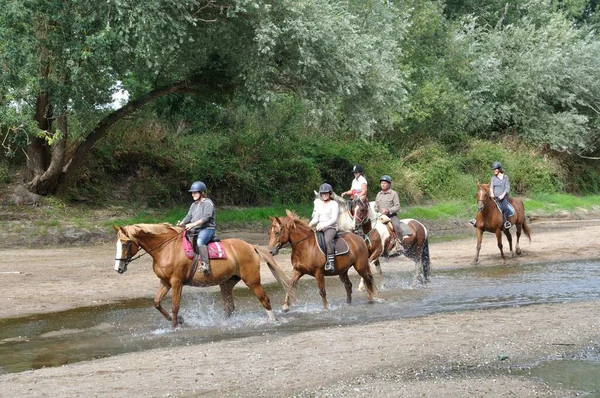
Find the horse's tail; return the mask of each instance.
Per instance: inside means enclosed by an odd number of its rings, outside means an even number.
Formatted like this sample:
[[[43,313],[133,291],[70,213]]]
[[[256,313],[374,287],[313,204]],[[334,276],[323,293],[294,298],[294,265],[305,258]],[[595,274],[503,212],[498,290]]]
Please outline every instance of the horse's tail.
[[[525,216],[522,227],[523,228],[523,232],[525,233],[531,243],[531,231],[527,223],[527,220]]]
[[[429,247],[428,238],[426,238],[424,245],[422,250],[421,259],[423,270],[423,275],[426,281],[428,279],[430,270],[430,258]]]
[[[290,280],[284,272],[279,266],[269,251],[261,247],[255,245],[254,248],[256,252],[262,260],[266,262],[270,270],[275,278],[282,286],[293,302],[297,301],[297,298],[291,284]]]

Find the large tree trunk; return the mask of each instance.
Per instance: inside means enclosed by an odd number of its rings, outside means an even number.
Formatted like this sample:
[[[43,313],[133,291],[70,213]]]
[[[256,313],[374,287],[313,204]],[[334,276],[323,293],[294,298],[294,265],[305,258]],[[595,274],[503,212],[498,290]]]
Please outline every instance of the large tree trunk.
[[[60,186],[70,179],[78,168],[84,161],[89,152],[97,141],[107,133],[112,126],[124,117],[129,115],[155,99],[171,93],[193,91],[192,86],[203,83],[199,80],[178,82],[156,89],[105,116],[77,147],[70,160],[66,162],[67,132],[67,116],[63,115],[57,117],[57,126],[62,136],[54,142],[50,152],[47,144],[42,138],[35,138],[29,146],[28,151],[27,174],[29,181],[28,187],[31,192],[42,195],[46,195],[56,193]]]

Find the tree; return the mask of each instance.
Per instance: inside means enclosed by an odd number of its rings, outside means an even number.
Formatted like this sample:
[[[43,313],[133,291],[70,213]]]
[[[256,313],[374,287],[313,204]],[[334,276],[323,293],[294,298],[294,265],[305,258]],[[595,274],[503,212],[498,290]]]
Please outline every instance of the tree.
[[[7,11],[0,16],[0,58],[1,78],[0,108],[14,116],[11,127],[1,126],[4,134],[25,130],[27,137],[27,180],[30,191],[43,195],[54,193],[82,164],[95,142],[103,137],[116,122],[157,98],[175,92],[189,92],[223,101],[235,94],[259,102],[267,102],[271,96],[283,91],[295,93],[314,107],[316,115],[342,115],[347,127],[369,134],[385,108],[403,100],[403,75],[394,62],[395,42],[385,37],[397,25],[384,23],[378,31],[361,22],[346,3],[334,3],[324,0],[290,1],[149,0],[141,3],[133,0],[110,0],[102,3],[89,0],[28,0],[19,2],[0,0],[0,7]],[[129,90],[132,100],[116,110],[107,107],[119,81]],[[396,11],[388,2],[381,0],[359,9],[389,16],[388,20],[393,22]]]

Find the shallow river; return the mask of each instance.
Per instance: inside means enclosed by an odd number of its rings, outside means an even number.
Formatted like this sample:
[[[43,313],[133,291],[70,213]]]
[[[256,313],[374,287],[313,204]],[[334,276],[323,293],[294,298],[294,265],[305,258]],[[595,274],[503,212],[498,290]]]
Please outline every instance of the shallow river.
[[[265,287],[279,321],[275,323],[268,322],[267,317],[258,300],[245,287],[234,290],[236,310],[232,318],[224,319],[219,289],[185,288],[180,313],[186,319],[184,324],[178,331],[172,331],[169,322],[153,307],[152,298],[123,301],[117,304],[83,308],[56,313],[0,320],[0,372],[17,372],[161,347],[180,346],[266,334],[292,334],[301,331],[355,324],[365,324],[451,311],[462,311],[596,299],[600,298],[600,262],[571,262],[504,267],[467,268],[435,272],[430,283],[425,288],[410,289],[408,285],[412,275],[406,272],[386,273],[385,290],[380,291],[381,303],[367,304],[366,293],[353,291],[353,306],[345,305],[345,292],[339,278],[326,278],[326,285],[330,307],[329,311],[323,310],[314,278],[306,276],[300,280],[297,291],[299,300],[287,314],[280,311],[284,293],[278,285],[271,284]],[[593,372],[600,370],[600,362],[595,358],[588,364]],[[597,381],[588,391],[600,391]],[[355,275],[352,279],[355,290],[359,283]],[[170,308],[170,302],[165,299],[166,308]]]

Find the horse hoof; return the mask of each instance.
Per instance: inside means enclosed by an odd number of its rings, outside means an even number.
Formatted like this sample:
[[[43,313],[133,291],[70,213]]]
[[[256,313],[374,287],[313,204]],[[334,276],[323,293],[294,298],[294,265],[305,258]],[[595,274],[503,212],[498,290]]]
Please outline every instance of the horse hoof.
[[[386,300],[382,298],[376,297],[374,298],[368,302],[372,303],[384,303]]]
[[[184,324],[184,318],[182,316],[178,316],[178,324],[180,325]]]
[[[520,256],[521,254],[522,256],[522,251],[519,249],[516,250],[516,255]]]
[[[359,286],[357,290],[360,291],[365,291],[365,287],[363,286]]]
[[[289,310],[289,306],[285,305],[282,307],[282,311],[285,313],[289,312],[290,308]]]

